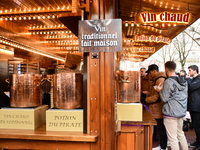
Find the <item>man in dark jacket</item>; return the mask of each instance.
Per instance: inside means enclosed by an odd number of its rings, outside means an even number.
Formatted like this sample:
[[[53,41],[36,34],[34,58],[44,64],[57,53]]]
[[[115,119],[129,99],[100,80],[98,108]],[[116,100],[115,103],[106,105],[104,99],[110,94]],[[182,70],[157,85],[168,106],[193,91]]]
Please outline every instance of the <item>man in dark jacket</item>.
[[[189,71],[189,75],[191,76],[186,79],[188,83],[188,94],[189,92],[188,99],[188,111],[190,111],[190,113],[192,121],[193,126],[195,130],[196,136],[196,141],[188,146],[190,147],[194,147],[194,149],[192,150],[200,150],[200,75],[198,74],[199,70],[198,66],[194,65],[192,65],[188,67]]]

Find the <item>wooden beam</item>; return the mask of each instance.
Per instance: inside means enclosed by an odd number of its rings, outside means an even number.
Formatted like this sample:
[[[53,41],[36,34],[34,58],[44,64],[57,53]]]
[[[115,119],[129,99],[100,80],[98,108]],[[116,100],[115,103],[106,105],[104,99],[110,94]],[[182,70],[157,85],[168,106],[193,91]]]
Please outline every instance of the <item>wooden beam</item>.
[[[99,59],[92,59],[90,53],[89,58],[88,71],[89,76],[88,81],[89,79],[88,92],[89,90],[88,96],[88,100],[89,104],[88,108],[88,112],[89,130],[91,135],[97,133],[98,133],[98,140],[96,144],[91,144],[91,150],[115,150],[115,128],[114,113],[115,91],[115,79],[114,75],[115,69],[114,52],[100,52],[99,55]],[[115,15],[115,0],[97,0],[95,1],[90,1],[90,10],[89,19],[93,20],[98,19],[113,19]]]

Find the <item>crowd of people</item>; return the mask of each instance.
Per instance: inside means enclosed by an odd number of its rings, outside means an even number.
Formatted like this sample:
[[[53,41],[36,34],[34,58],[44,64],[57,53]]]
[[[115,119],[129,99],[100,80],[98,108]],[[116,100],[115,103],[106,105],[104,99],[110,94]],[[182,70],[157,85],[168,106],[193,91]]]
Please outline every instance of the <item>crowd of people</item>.
[[[165,62],[165,72],[159,72],[159,67],[155,64],[150,65],[146,71],[146,68],[140,68],[141,78],[141,101],[149,110],[157,122],[157,126],[155,126],[153,136],[155,140],[157,133],[159,136],[159,147],[153,148],[153,150],[167,150],[168,146],[166,145],[170,145],[171,150],[188,150],[190,146],[195,150],[200,150],[200,78],[199,69],[197,65],[192,65],[188,67],[188,75],[185,70],[181,70],[177,75],[176,70],[176,63],[172,61]],[[187,111],[189,111],[191,117],[192,125],[195,131],[196,137],[196,141],[188,144],[183,129],[183,121]]]

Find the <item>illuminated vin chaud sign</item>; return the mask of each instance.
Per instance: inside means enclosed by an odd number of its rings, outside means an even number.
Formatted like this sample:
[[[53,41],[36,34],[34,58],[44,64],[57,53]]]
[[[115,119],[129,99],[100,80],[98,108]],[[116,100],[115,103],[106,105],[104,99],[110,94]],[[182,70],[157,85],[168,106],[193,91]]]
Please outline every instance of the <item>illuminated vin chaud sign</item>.
[[[182,26],[191,24],[194,18],[194,17],[191,13],[187,12],[169,11],[143,11],[145,12],[141,12],[136,15],[135,21],[139,24],[152,26],[161,29],[167,29],[178,26]]]
[[[110,19],[106,20],[85,20],[79,21],[79,51],[82,52],[110,52],[121,51],[122,49],[122,23],[121,19]]]

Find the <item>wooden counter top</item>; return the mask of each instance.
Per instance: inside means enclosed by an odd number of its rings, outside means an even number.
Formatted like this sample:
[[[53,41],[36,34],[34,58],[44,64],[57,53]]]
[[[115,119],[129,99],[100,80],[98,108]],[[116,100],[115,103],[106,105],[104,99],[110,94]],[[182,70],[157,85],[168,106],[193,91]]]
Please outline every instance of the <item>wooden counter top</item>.
[[[83,142],[96,142],[97,140],[98,135],[94,135],[84,134],[80,132],[75,132],[57,131],[46,131],[46,125],[44,125],[34,130],[13,129],[0,129],[0,139],[15,139],[32,140],[40,140],[57,141],[66,141]]]
[[[124,125],[155,125],[158,123],[156,121],[152,116],[148,110],[144,107],[143,108],[143,120],[141,121],[122,121],[121,124]]]
[[[13,129],[0,129],[0,139],[15,139],[32,140],[36,140],[61,141],[65,141],[84,142],[96,142],[97,140],[98,135],[94,135],[84,134],[80,132],[76,132],[56,131],[46,131],[46,125],[44,125],[34,130]],[[122,125],[156,125],[156,122],[149,112],[149,111],[144,108],[143,111],[143,121],[124,121],[123,120]]]

